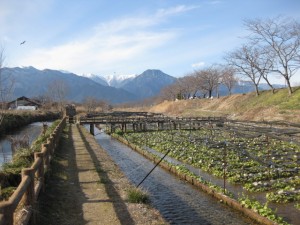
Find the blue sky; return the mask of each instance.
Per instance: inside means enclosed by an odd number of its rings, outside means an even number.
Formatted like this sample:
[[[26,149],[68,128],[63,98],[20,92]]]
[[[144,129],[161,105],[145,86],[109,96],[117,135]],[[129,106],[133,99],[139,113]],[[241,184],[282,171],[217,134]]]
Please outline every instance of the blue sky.
[[[159,69],[177,78],[195,70],[216,63],[222,63],[225,52],[233,50],[241,44],[247,32],[243,26],[243,19],[264,18],[271,18],[279,15],[288,16],[300,21],[300,0],[172,0],[63,0],[0,0],[0,45],[5,48],[5,66],[11,67],[20,66],[33,66],[39,69],[47,68],[61,70],[66,70],[77,74],[90,73],[99,75],[124,74],[139,74],[148,69]],[[291,79],[295,82],[300,82],[299,73]],[[24,46],[19,44],[26,39]]]

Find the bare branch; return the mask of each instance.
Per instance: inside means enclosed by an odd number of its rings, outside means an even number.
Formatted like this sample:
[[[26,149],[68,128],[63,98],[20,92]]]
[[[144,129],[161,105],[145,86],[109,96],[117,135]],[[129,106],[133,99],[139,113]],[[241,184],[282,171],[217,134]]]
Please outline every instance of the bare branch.
[[[266,20],[265,21],[258,19],[245,21],[245,26],[251,33],[248,38],[253,44],[258,45],[262,48],[268,47],[272,51],[273,61],[272,71],[281,75],[286,81],[290,95],[293,91],[290,82],[291,77],[295,74],[300,67],[299,59],[300,55],[300,26],[299,22],[289,18],[280,17],[280,16],[275,18]]]

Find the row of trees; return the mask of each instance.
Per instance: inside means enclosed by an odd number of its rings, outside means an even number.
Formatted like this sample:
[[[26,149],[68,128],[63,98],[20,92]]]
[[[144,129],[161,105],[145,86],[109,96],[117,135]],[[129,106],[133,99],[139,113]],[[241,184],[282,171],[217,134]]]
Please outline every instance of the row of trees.
[[[176,98],[179,99],[185,99],[194,98],[195,96],[202,95],[202,97],[212,97],[213,91],[216,91],[219,96],[219,87],[221,83],[226,86],[230,96],[232,92],[232,89],[238,80],[235,76],[235,71],[232,67],[228,67],[220,65],[213,65],[205,69],[195,71],[181,78],[178,78],[175,83],[162,89],[161,95],[166,99],[172,100]]]
[[[300,23],[290,18],[276,17],[276,18],[265,20],[258,19],[252,20],[246,20],[244,24],[250,34],[244,38],[246,42],[236,49],[227,53],[224,57],[227,65],[213,65],[204,69],[194,71],[182,78],[179,78],[176,83],[163,89],[161,94],[166,99],[182,98],[185,99],[189,98],[197,93],[202,93],[203,97],[211,97],[213,91],[218,92],[219,85],[222,84],[227,87],[230,95],[233,87],[239,79],[247,80],[251,82],[255,88],[256,94],[259,95],[259,85],[263,79],[275,93],[275,89],[270,79],[276,77],[283,77],[287,86],[290,96],[293,92],[291,84],[291,79],[300,67]]]
[[[246,20],[244,24],[250,34],[245,38],[247,42],[239,48],[227,54],[225,58],[229,65],[235,68],[238,73],[250,79],[255,87],[257,95],[259,94],[258,89],[258,85],[263,78],[274,92],[274,88],[271,83],[269,78],[272,76],[284,77],[290,96],[293,91],[291,84],[291,78],[297,71],[300,67],[300,23],[293,19],[281,17],[271,19],[263,20],[259,19],[251,20]]]

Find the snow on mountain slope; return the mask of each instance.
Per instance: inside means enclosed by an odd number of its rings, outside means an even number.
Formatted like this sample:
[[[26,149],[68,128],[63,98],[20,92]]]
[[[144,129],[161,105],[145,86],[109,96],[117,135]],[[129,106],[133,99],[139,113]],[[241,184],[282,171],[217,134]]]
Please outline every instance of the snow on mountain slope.
[[[129,81],[133,79],[137,76],[137,74],[123,75],[119,75],[115,74],[113,75],[109,75],[105,77],[104,77],[109,85],[109,86],[118,87],[116,88],[120,87]]]

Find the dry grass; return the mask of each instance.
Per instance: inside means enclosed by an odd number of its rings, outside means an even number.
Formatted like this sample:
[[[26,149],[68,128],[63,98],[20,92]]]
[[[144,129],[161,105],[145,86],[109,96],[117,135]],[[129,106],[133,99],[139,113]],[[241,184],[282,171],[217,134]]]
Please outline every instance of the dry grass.
[[[292,96],[288,96],[285,89],[279,90],[274,94],[269,91],[262,92],[260,96],[256,97],[254,93],[242,94],[237,94],[235,95],[222,97],[218,99],[199,99],[175,101],[165,101],[148,109],[147,111],[158,113],[163,113],[172,116],[224,116],[230,119],[249,120],[260,121],[264,120],[269,121],[279,121],[300,122],[300,92],[298,87]]]

